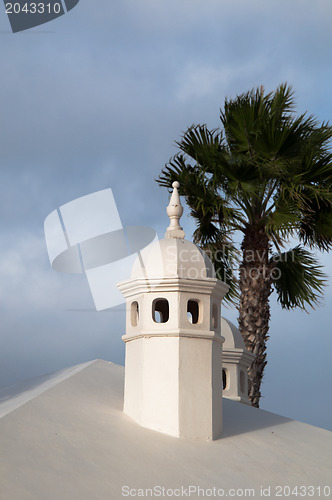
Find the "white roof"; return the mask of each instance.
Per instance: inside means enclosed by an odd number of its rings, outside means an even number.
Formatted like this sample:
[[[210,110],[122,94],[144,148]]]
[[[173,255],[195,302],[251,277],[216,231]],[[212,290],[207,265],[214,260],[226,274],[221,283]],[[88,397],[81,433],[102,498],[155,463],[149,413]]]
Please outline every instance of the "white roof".
[[[140,427],[122,413],[123,397],[124,367],[104,361],[98,360],[87,364],[72,368],[45,380],[40,384],[25,385],[25,395],[5,396],[6,412],[0,420],[0,446],[1,498],[8,500],[116,500],[122,498],[122,486],[137,489],[159,486],[172,489],[193,486],[204,488],[243,489],[254,488],[258,498],[261,486],[327,485],[330,480],[330,469],[332,454],[332,436],[331,432],[225,399],[223,403],[224,432],[221,439],[211,442],[199,442],[174,438]],[[192,494],[190,498],[202,498],[197,494]],[[14,397],[16,403],[9,407]]]

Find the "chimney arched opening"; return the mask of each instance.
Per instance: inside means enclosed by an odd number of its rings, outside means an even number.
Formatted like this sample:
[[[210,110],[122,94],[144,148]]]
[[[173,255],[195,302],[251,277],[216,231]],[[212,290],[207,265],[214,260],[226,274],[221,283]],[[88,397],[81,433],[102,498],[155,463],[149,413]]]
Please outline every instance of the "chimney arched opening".
[[[168,322],[169,318],[169,303],[167,299],[163,298],[158,298],[153,301],[152,309],[152,313],[153,321],[156,323],[164,323]]]

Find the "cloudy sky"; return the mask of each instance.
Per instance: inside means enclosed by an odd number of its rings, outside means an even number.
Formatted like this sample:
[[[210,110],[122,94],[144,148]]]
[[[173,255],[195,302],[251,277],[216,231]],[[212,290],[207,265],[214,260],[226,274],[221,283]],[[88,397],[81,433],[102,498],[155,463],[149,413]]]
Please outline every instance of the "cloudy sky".
[[[59,274],[51,269],[44,241],[43,222],[47,215],[63,204],[79,197],[108,187],[112,188],[122,221],[126,225],[144,225],[154,228],[161,238],[168,223],[165,212],[167,193],[159,188],[154,180],[167,160],[176,153],[174,142],[191,123],[207,123],[211,128],[219,125],[219,110],[225,99],[260,85],[271,91],[286,80],[295,89],[298,113],[308,110],[324,122],[332,118],[331,80],[332,6],[331,0],[203,0],[81,0],[75,9],[56,20],[38,28],[16,34],[12,33],[2,4],[0,14],[0,57],[2,70],[0,104],[1,135],[0,139],[1,175],[0,304],[1,322],[0,385],[6,385],[92,359],[101,358],[124,364],[124,308],[119,307],[107,312],[95,312],[85,276]],[[263,386],[262,408],[331,429],[332,416],[330,359],[332,344],[330,313],[332,290],[329,286],[322,306],[308,315],[301,312],[283,312],[272,299],[271,336],[268,347],[268,364]],[[186,215],[182,223],[190,239],[194,226]],[[321,260],[332,275],[332,255],[324,255]],[[236,323],[236,311],[228,310],[223,314]]]

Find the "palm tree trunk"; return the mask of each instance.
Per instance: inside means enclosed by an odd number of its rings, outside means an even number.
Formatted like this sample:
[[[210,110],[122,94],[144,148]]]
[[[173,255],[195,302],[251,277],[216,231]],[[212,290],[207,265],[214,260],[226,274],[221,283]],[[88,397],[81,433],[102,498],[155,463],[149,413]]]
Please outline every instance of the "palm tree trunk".
[[[266,366],[266,344],[268,337],[270,313],[269,298],[271,291],[271,272],[269,262],[269,241],[264,229],[251,228],[247,229],[241,246],[243,259],[240,269],[240,293],[239,316],[239,329],[244,339],[247,348],[250,352],[254,353],[256,357],[248,371],[249,393],[249,398],[252,406],[259,407],[259,403],[261,395],[260,389],[265,366]]]

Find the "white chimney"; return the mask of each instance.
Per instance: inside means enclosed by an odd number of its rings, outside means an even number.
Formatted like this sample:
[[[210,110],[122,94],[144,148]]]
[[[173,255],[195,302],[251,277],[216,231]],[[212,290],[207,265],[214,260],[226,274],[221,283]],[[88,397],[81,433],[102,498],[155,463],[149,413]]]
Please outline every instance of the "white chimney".
[[[246,349],[242,335],[235,325],[225,318],[221,318],[221,333],[225,340],[223,347],[222,365],[223,387],[223,396],[233,400],[238,401],[250,405],[248,394],[248,369],[255,358],[255,355]]]
[[[226,284],[216,279],[213,264],[204,252],[192,243],[184,239],[184,232],[178,222],[183,212],[178,193],[179,182],[173,182],[174,189],[167,212],[171,220],[164,239],[155,244],[147,251],[138,257],[133,267],[131,279],[118,285],[126,300],[127,305],[126,324],[126,334],[122,337],[126,345],[124,412],[140,425],[169,435],[194,439],[210,440],[218,438],[222,431],[222,346],[224,339],[221,335],[221,301],[228,289]]]

